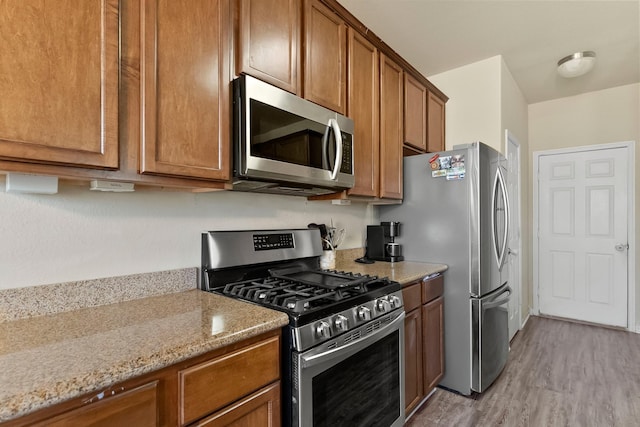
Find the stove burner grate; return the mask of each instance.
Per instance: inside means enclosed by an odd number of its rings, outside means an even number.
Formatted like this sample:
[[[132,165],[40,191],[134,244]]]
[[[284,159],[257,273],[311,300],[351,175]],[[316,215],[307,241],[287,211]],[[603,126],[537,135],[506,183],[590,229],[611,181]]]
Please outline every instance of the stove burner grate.
[[[302,313],[316,308],[325,307],[350,298],[357,295],[362,295],[368,291],[366,283],[359,279],[354,285],[350,286],[331,288],[301,281],[278,277],[268,277],[259,279],[251,279],[227,284],[222,291],[225,294],[234,296],[263,305],[286,310],[295,313]],[[368,277],[370,283],[376,277]]]

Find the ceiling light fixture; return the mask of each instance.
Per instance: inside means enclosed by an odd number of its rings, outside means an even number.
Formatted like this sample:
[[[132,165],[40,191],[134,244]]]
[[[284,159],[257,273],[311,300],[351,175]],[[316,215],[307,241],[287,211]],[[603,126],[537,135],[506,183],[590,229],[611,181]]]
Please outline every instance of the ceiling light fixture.
[[[595,52],[591,51],[583,51],[565,57],[559,60],[557,70],[560,75],[566,78],[571,78],[580,76],[585,74],[591,70],[595,64],[596,56]]]

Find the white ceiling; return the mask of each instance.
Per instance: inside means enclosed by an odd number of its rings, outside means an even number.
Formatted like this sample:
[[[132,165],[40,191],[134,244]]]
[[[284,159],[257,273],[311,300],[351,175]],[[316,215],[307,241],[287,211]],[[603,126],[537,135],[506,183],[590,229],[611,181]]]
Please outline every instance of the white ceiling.
[[[640,0],[588,0],[500,0],[496,1],[478,0],[337,0],[348,10],[406,60],[427,77],[498,55],[502,57],[529,104],[638,82],[640,77]],[[556,65],[559,58],[584,50],[596,51],[597,58],[595,68],[588,74],[572,79],[563,78],[556,73]]]

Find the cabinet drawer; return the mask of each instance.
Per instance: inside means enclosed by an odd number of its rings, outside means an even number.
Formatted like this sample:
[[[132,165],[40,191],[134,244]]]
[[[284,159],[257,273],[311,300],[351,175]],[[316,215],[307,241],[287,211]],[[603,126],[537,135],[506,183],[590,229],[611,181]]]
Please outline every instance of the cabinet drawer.
[[[179,372],[180,396],[180,425],[187,424],[203,417],[279,379],[280,342],[278,337],[269,339],[201,364],[186,369]]]
[[[150,427],[158,425],[158,380],[122,393],[115,396],[106,398],[80,407],[55,417],[31,424],[36,427],[83,427],[87,426],[104,427],[123,425]]]
[[[442,295],[443,295],[444,279],[443,275],[438,275],[438,276],[428,279],[422,281],[422,303],[425,304]]]
[[[406,286],[402,289],[403,303],[405,312],[407,313],[417,308],[421,305],[421,289],[420,282],[419,282]]]

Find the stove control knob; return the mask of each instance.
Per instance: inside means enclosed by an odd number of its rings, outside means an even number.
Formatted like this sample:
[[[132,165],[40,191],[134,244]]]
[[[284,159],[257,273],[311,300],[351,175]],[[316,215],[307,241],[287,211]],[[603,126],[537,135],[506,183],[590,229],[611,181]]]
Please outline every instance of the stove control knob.
[[[316,326],[316,337],[319,338],[329,338],[331,335],[331,329],[330,325],[326,322],[324,321],[320,321]]]
[[[345,316],[341,315],[337,315],[334,319],[334,324],[335,328],[339,331],[344,331],[348,330],[349,325],[348,324],[348,320]]]
[[[378,312],[383,313],[384,313],[390,310],[391,306],[390,307],[390,302],[386,299],[381,298],[376,301],[376,308]]]
[[[360,320],[366,321],[371,319],[371,311],[368,307],[362,306],[357,309],[357,315]]]
[[[400,307],[402,303],[399,297],[394,295],[393,295],[389,297],[389,301],[391,306],[391,308],[396,308]]]

